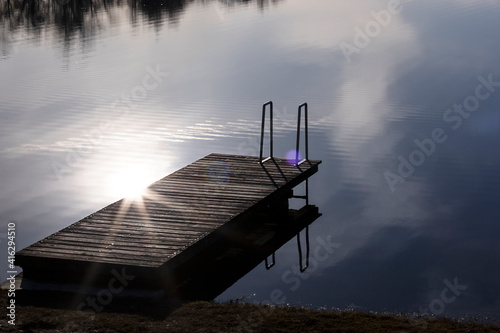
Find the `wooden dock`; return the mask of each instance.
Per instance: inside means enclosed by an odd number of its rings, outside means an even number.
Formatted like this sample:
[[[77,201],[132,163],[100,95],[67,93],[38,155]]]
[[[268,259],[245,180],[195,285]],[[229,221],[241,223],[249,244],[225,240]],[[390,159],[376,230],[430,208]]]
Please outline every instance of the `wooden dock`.
[[[34,288],[72,286],[81,291],[97,290],[108,287],[119,275],[126,290],[161,290],[170,296],[194,299],[212,299],[230,286],[320,216],[317,207],[307,204],[300,210],[289,210],[288,200],[293,196],[293,188],[305,181],[316,172],[321,161],[306,160],[298,165],[291,165],[285,159],[273,158],[261,163],[258,157],[217,154],[210,154],[150,185],[142,199],[133,201],[122,199],[26,248],[16,254],[16,264],[23,268],[23,288]]]

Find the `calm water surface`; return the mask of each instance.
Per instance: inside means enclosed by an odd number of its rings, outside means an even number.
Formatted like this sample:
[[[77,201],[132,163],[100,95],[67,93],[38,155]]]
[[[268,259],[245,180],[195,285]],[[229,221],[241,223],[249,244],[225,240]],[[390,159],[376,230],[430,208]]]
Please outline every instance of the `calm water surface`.
[[[394,7],[387,1],[282,0],[268,1],[178,1],[94,0],[3,0],[0,5],[0,221],[2,248],[6,247],[7,222],[17,221],[17,247],[21,249],[143,186],[212,152],[257,155],[261,104],[273,99],[276,112],[276,156],[284,156],[294,145],[296,107],[305,100],[310,104],[310,157],[324,160],[319,172],[311,181],[311,199],[324,215],[310,227],[312,267],[304,274],[296,274],[298,261],[295,239],[277,252],[277,265],[268,272],[261,265],[217,298],[221,301],[238,298],[262,302],[275,298],[285,303],[312,307],[351,308],[372,311],[414,311],[462,317],[468,314],[498,315],[500,311],[500,66],[500,9],[498,1],[409,1]],[[1,252],[0,278],[5,279],[7,268],[6,251]]]

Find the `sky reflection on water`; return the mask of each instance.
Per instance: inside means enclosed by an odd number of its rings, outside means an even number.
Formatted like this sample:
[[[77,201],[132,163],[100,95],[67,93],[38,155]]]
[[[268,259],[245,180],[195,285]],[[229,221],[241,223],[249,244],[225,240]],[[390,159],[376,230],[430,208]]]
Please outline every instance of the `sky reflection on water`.
[[[310,108],[310,157],[324,160],[319,172],[311,181],[312,202],[318,205],[324,216],[311,227],[311,249],[328,237],[339,246],[315,269],[300,277],[300,286],[294,291],[291,269],[298,261],[294,239],[277,253],[277,265],[269,272],[260,266],[220,296],[220,300],[251,295],[250,300],[266,301],[274,288],[284,291],[288,303],[312,306],[343,307],[350,305],[369,310],[418,310],[439,298],[446,281],[457,280],[468,287],[443,309],[443,314],[499,313],[499,202],[500,93],[495,91],[455,130],[442,118],[446,111],[475,93],[479,76],[500,82],[498,34],[498,0],[471,3],[467,1],[421,1],[404,4],[366,47],[346,58],[339,45],[344,42],[355,46],[356,27],[363,29],[375,19],[371,13],[388,9],[386,1],[345,2],[341,1],[255,1],[251,2],[175,1],[160,7],[135,1],[71,1],[64,7],[51,0],[49,10],[42,0],[39,8],[21,7],[21,0],[9,11],[2,2],[0,110],[1,224],[18,221],[18,246],[25,247],[123,196],[115,190],[135,172],[146,176],[142,181],[147,184],[211,152],[257,155],[260,106],[269,99],[276,102],[276,155],[283,156],[293,147],[296,106],[307,100]],[[441,127],[448,138],[402,183],[396,183],[392,192],[383,174],[388,171],[398,175],[399,155],[406,159],[417,147],[414,141],[431,138],[433,129]],[[53,164],[67,166],[59,176]],[[156,82],[150,71],[163,73]]]

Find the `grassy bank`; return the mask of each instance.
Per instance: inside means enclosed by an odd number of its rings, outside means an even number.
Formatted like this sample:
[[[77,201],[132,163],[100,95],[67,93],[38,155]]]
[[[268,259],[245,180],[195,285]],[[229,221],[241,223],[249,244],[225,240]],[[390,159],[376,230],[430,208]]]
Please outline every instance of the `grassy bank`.
[[[18,292],[16,296],[16,326],[9,325],[4,317],[1,322],[0,331],[5,332],[365,332],[369,333],[386,332],[500,332],[500,326],[461,323],[444,319],[415,319],[393,316],[351,312],[338,312],[316,311],[291,307],[274,307],[243,304],[220,304],[208,302],[194,302],[176,305],[154,302],[114,300],[98,313],[81,311],[70,309],[80,304],[70,295],[57,295],[49,293],[26,293]],[[2,291],[1,307],[6,310],[7,302],[6,291]]]

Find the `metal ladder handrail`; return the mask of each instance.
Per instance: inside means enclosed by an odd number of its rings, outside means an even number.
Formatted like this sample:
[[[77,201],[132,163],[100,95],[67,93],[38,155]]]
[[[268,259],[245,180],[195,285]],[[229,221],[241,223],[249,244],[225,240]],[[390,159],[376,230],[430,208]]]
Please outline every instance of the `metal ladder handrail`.
[[[259,163],[263,164],[266,161],[274,158],[273,153],[273,102],[271,101],[266,102],[268,103],[263,104],[262,110],[262,114],[261,135],[260,146]],[[266,108],[269,104],[270,106],[270,156],[264,160],[262,159],[263,151],[264,132],[265,126],[265,114]]]
[[[295,166],[299,167],[298,166],[305,161],[309,162],[308,145],[308,104],[305,102],[298,106],[297,132],[296,145],[296,151]],[[304,272],[309,266],[310,247],[309,240],[309,226],[306,226],[306,264],[303,266],[302,250],[300,238],[300,231],[297,235],[297,241],[299,257],[299,264],[300,272]],[[300,137],[301,127],[301,112],[304,107],[304,119],[305,135],[304,133],[305,141],[305,158],[299,161]],[[308,177],[305,181],[305,195],[299,196],[295,195],[291,197],[297,198],[306,199],[306,206],[309,205],[309,194]]]
[[[267,161],[274,158],[273,153],[273,101],[269,101],[263,104],[262,110],[262,114],[261,133],[260,144],[259,163],[262,164]],[[265,122],[265,118],[266,108],[269,105],[270,112],[270,156],[263,160],[263,146],[264,138]],[[272,254],[272,261],[269,265],[268,258],[266,256],[265,263],[265,268],[268,270],[274,266],[276,262],[275,259],[275,251]]]
[[[308,105],[306,102],[299,105],[298,110],[297,132],[296,145],[296,154],[295,165],[297,166],[304,162],[305,161],[309,161],[308,146]],[[300,135],[301,115],[301,111],[303,107],[305,110],[304,114],[305,122],[305,158],[300,161],[299,162]]]
[[[298,106],[297,134],[296,143],[296,151],[295,166],[299,167],[298,166],[305,161],[309,162],[308,145],[308,104],[305,102]],[[302,108],[306,109],[304,113],[305,122],[304,120],[305,130],[305,158],[300,161],[299,160],[300,137],[301,113]],[[293,198],[301,198],[306,200],[306,205],[309,205],[309,195],[308,177],[305,181],[305,195],[301,196],[294,195]]]

